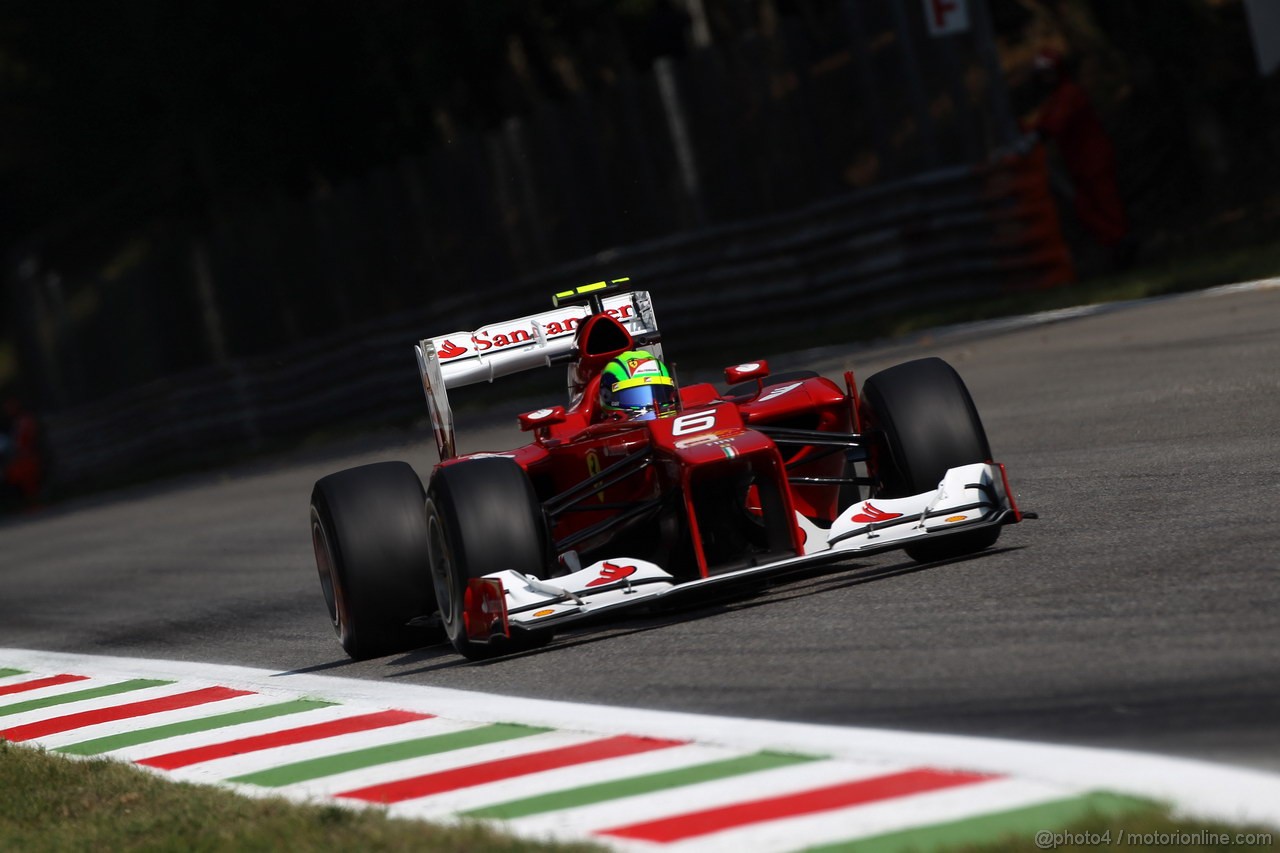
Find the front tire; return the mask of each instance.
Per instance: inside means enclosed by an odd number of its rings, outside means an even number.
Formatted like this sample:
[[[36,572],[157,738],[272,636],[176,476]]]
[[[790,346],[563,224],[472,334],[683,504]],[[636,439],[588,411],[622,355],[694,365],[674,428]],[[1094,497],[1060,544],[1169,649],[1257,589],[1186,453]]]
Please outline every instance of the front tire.
[[[878,497],[895,498],[935,490],[949,468],[990,461],[992,457],[985,431],[968,389],[956,371],[940,358],[927,358],[903,363],[877,373],[864,381],[860,403],[860,415],[866,432],[878,432],[883,439],[872,447],[870,463]],[[904,548],[908,556],[920,562],[947,559],[979,551],[994,544],[1000,533],[999,525],[920,542]]]
[[[354,659],[365,659],[421,646],[435,640],[430,631],[406,625],[413,618],[431,614],[435,608],[434,591],[430,581],[426,520],[423,511],[423,488],[415,471],[404,462],[383,462],[346,470],[321,478],[313,489],[310,512],[313,547],[322,590],[333,626],[346,653]]]
[[[439,468],[432,479],[426,502],[426,526],[431,576],[444,630],[456,650],[468,659],[478,660],[538,646],[550,640],[550,632],[515,634],[505,643],[479,643],[468,638],[464,604],[469,580],[507,569],[546,579],[550,562],[549,536],[545,516],[527,475],[517,463],[503,456],[467,460]]]

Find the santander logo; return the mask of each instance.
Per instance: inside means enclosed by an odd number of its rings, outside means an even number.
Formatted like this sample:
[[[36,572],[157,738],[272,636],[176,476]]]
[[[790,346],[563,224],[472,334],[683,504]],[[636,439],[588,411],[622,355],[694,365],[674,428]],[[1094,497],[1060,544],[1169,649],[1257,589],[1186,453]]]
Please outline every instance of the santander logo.
[[[851,519],[854,522],[867,524],[887,521],[902,517],[901,513],[886,512],[874,506],[868,502],[864,502],[859,513],[855,514]]]
[[[591,587],[621,580],[634,574],[637,570],[637,566],[619,566],[606,561],[600,571],[599,576],[586,584],[587,587]]]
[[[452,359],[465,354],[468,350],[464,347],[461,347],[446,339],[443,345],[438,349],[437,353],[442,360]]]
[[[553,318],[543,315],[516,321],[510,321],[479,329],[470,334],[470,347],[460,346],[447,339],[436,349],[441,361],[454,359],[470,353],[478,355],[491,350],[495,351],[510,347],[534,344],[537,339],[537,326],[541,327],[542,334],[547,338],[554,338],[574,333],[583,320],[581,308],[577,313],[562,314]],[[625,304],[620,306],[606,309],[605,313],[626,324],[634,319],[633,305]]]

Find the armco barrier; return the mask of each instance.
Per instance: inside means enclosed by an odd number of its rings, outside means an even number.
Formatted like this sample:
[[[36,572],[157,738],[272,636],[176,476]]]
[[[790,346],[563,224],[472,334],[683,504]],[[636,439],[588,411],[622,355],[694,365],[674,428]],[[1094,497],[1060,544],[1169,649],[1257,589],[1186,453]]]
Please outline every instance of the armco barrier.
[[[548,294],[566,285],[626,274],[654,294],[669,353],[723,351],[728,359],[766,324],[776,335],[867,320],[939,302],[949,303],[1060,284],[1072,278],[1071,259],[1061,238],[1041,151],[1031,156],[980,167],[948,169],[846,195],[782,215],[688,233],[609,251],[484,289],[477,299],[478,282],[459,282],[456,290],[439,289],[422,310],[406,312],[264,357],[170,377],[96,403],[49,415],[47,423],[57,485],[116,480],[135,470],[218,462],[240,452],[335,424],[362,419],[371,424],[419,410],[423,403],[410,347],[418,338],[542,310]]]

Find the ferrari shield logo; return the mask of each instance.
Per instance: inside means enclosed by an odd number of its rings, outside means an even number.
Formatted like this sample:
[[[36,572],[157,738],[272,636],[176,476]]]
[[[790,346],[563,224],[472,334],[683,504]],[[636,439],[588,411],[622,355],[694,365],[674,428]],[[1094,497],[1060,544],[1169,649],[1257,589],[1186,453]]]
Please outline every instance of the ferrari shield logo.
[[[661,374],[661,370],[656,360],[650,356],[646,358],[631,358],[627,360],[627,366],[630,373],[633,377],[639,374]]]

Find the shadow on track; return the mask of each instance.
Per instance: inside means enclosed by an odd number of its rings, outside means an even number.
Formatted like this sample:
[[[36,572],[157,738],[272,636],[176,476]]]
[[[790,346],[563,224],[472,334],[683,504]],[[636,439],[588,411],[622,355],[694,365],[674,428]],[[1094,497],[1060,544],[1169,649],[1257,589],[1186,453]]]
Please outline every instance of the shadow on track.
[[[557,635],[550,645],[474,662],[457,655],[448,643],[439,643],[409,651],[386,661],[386,666],[397,668],[383,677],[400,678],[448,670],[463,666],[488,667],[552,651],[585,646],[703,620],[721,615],[802,599],[864,584],[975,561],[990,555],[1019,551],[1024,545],[1004,548],[993,548],[959,558],[928,563],[905,562],[856,569],[843,562],[807,567],[781,576],[727,588],[717,588],[678,604],[638,611],[628,616],[605,616],[582,622]],[[335,661],[291,671],[297,673],[317,672],[340,668],[353,662],[346,660]]]

